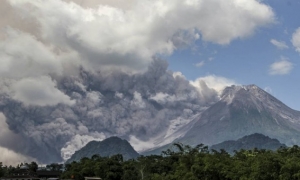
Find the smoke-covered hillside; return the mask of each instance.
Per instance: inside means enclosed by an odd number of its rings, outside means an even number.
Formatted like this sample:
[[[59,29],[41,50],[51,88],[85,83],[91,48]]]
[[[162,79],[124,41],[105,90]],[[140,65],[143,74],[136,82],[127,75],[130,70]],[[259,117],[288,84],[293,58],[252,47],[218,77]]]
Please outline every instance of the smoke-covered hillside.
[[[91,140],[100,140],[113,135],[124,137],[128,139],[133,138],[143,142],[152,141],[159,138],[162,142],[167,132],[172,124],[172,120],[177,122],[174,131],[191,121],[193,116],[199,113],[218,98],[216,91],[207,87],[204,81],[199,81],[199,88],[194,86],[182,76],[167,70],[168,64],[164,61],[156,59],[153,62],[145,73],[130,75],[125,73],[113,71],[109,74],[100,72],[96,73],[90,73],[81,68],[79,76],[73,76],[63,77],[56,79],[58,89],[66,96],[70,97],[70,104],[62,103],[55,105],[26,105],[4,93],[1,94],[1,110],[4,114],[11,130],[21,136],[20,141],[24,142],[23,147],[13,146],[14,150],[18,151],[27,155],[35,157],[42,162],[57,161],[61,161],[61,155],[65,160],[76,150],[84,145]]]

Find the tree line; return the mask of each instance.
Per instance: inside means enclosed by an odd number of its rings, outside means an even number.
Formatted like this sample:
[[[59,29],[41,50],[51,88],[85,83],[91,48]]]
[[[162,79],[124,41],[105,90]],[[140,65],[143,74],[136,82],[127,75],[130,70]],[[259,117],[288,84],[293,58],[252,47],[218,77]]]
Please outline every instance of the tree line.
[[[61,177],[66,179],[71,177],[78,180],[84,179],[84,177],[97,176],[105,180],[178,180],[182,179],[189,180],[272,180],[278,179],[283,180],[295,180],[300,179],[300,148],[297,146],[280,148],[276,151],[255,149],[251,150],[243,150],[235,151],[232,156],[224,150],[217,151],[208,149],[208,147],[201,144],[193,148],[187,145],[175,143],[174,148],[163,151],[161,155],[140,156],[136,159],[132,159],[127,161],[123,161],[122,155],[117,155],[109,157],[102,157],[96,154],[90,158],[84,158],[79,162],[73,162],[66,165],[66,170]]]
[[[136,159],[124,161],[122,155],[118,154],[110,157],[102,157],[98,155],[94,155],[90,158],[83,158],[78,162],[74,162],[65,165],[65,171],[62,172],[61,179],[69,179],[82,180],[86,177],[91,177],[95,176],[100,177],[104,180],[177,180],[181,179],[190,180],[267,180],[271,179],[288,180],[296,180],[300,179],[300,147],[297,146],[280,148],[276,151],[254,149],[252,150],[243,150],[235,151],[232,156],[224,150],[217,151],[208,149],[208,147],[201,144],[195,147],[175,143],[174,148],[163,151],[161,155],[157,155],[141,156]],[[3,169],[6,170],[0,163],[0,173],[3,177]]]
[[[0,161],[0,177],[6,177],[11,175],[14,171],[19,169],[24,165],[28,167],[31,172],[36,172],[38,169],[38,164],[34,161],[30,162],[32,163],[21,163],[15,166],[11,166],[3,165],[2,161],[1,163]],[[58,171],[62,170],[64,165],[62,164],[55,163],[51,163],[51,164],[45,166],[44,168],[49,170],[52,171]]]

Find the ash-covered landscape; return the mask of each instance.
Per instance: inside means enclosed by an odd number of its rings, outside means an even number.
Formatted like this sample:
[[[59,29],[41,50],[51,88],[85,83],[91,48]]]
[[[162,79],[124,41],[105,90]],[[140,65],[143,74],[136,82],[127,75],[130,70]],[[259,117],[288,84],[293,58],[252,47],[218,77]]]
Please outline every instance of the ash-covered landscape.
[[[152,0],[21,0],[3,0],[0,7],[0,176],[7,179],[22,167],[38,173],[37,164],[62,173],[60,179],[83,179],[87,177],[99,177],[103,179],[267,179],[298,179],[300,171],[299,155],[300,135],[300,72],[298,68],[300,56],[300,24],[298,20],[300,2],[290,0],[284,1],[262,0]],[[115,170],[108,168],[108,164],[115,164]]]

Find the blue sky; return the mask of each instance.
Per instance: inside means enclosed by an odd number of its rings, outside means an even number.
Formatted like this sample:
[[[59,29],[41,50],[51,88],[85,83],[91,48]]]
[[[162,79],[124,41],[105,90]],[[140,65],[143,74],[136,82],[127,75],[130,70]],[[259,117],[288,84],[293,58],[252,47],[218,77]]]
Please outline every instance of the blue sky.
[[[232,79],[239,84],[246,85],[251,84],[255,84],[266,90],[293,109],[300,110],[300,98],[299,94],[300,90],[300,74],[299,67],[300,53],[296,52],[291,41],[293,34],[300,25],[300,20],[296,17],[300,17],[300,1],[288,1],[270,0],[263,2],[271,6],[276,16],[276,21],[275,23],[259,29],[251,36],[241,39],[234,40],[228,45],[220,45],[209,42],[196,41],[197,50],[196,51],[189,48],[176,51],[172,56],[168,57],[170,65],[170,69],[174,71],[180,71],[189,79],[193,80],[201,76],[212,75],[220,76]],[[282,60],[283,58],[292,63],[292,68],[287,74],[277,74],[271,75],[269,71],[272,63]],[[288,47],[283,49],[277,47],[271,43],[271,39],[286,43]],[[200,67],[195,66],[200,63]]]
[[[0,9],[5,15],[0,17],[0,54],[7,58],[0,59],[2,66],[0,70],[0,77],[18,80],[26,78],[36,82],[42,80],[41,76],[52,77],[52,74],[63,75],[69,75],[77,66],[82,66],[89,71],[97,71],[101,69],[117,69],[133,73],[144,71],[152,60],[152,56],[160,56],[169,61],[169,70],[181,72],[188,79],[193,81],[200,77],[211,76],[227,78],[229,81],[244,85],[255,84],[269,92],[292,108],[300,110],[300,98],[298,94],[300,86],[297,82],[299,78],[300,30],[297,31],[300,26],[299,15],[300,2],[295,0],[232,0],[228,1],[218,0],[176,0],[172,1],[164,0],[130,0],[126,1],[118,0],[63,0],[45,1],[43,5],[40,1],[18,0],[5,0]],[[46,85],[55,89],[55,82],[50,81]],[[17,89],[13,91],[23,93],[23,89]],[[40,50],[31,52],[33,47]],[[57,90],[57,94],[64,95]],[[28,4],[33,9],[27,8]],[[25,58],[20,61],[20,56]]]

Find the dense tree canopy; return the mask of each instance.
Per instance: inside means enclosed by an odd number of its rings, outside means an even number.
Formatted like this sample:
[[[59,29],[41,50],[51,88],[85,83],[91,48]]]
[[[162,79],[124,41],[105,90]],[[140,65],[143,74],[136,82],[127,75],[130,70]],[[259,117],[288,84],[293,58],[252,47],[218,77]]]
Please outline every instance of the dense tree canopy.
[[[84,158],[79,162],[73,162],[67,165],[67,170],[63,173],[62,178],[68,178],[72,177],[79,180],[86,176],[98,176],[106,180],[113,180],[117,179],[128,180],[135,180],[139,179],[148,180],[176,180],[180,179],[191,180],[229,180],[248,179],[252,180],[275,179],[300,179],[300,148],[296,146],[289,148],[281,148],[276,151],[262,150],[256,149],[235,151],[234,155],[229,154],[223,150],[217,151],[208,149],[208,147],[201,144],[193,148],[187,145],[185,146],[176,142],[174,145],[175,149],[165,151],[160,155],[141,156],[134,160],[123,161],[122,156],[118,155],[110,157],[102,157],[95,155],[90,159]]]
[[[102,157],[96,154],[90,158],[83,158],[78,162],[73,162],[66,165],[65,170],[60,177],[63,179],[69,179],[82,180],[87,176],[98,176],[105,180],[176,180],[180,179],[191,180],[264,180],[274,179],[287,180],[295,180],[300,179],[300,148],[297,146],[280,148],[276,151],[262,150],[256,149],[235,151],[234,155],[229,154],[223,150],[219,151],[211,150],[201,144],[193,148],[176,143],[173,150],[163,151],[161,155],[140,156],[136,159],[124,161],[122,155],[116,155],[109,157]],[[0,175],[3,176],[9,173],[14,167],[3,166],[0,162]],[[60,164],[52,164],[47,166],[53,169],[61,168]],[[33,161],[28,167],[34,166]]]

